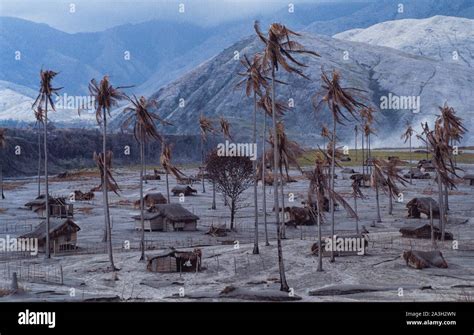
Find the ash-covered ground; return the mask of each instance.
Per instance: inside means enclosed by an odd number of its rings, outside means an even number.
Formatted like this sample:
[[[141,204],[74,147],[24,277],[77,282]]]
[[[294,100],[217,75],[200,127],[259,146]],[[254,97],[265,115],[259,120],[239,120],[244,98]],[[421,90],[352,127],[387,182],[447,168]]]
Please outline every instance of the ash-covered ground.
[[[114,260],[120,270],[114,274],[109,269],[108,256],[101,244],[104,222],[101,192],[96,192],[94,201],[74,202],[74,221],[82,228],[78,233],[78,251],[57,255],[46,261],[42,253],[35,257],[9,259],[5,253],[0,262],[0,287],[7,288],[11,285],[11,269],[34,272],[57,273],[62,269],[63,285],[26,274],[21,273],[20,282],[23,293],[1,297],[0,301],[22,301],[31,300],[60,301],[109,300],[132,301],[196,301],[275,300],[327,301],[474,301],[474,232],[472,219],[474,212],[474,186],[469,186],[468,181],[459,181],[457,190],[450,191],[450,209],[447,230],[453,234],[459,248],[453,249],[453,241],[438,242],[437,246],[450,266],[446,269],[434,268],[419,270],[408,267],[401,257],[403,250],[431,250],[431,240],[401,238],[400,227],[428,223],[429,219],[407,219],[406,202],[417,196],[430,196],[437,200],[437,186],[434,180],[413,180],[413,184],[403,188],[404,202],[394,202],[393,215],[388,215],[388,200],[386,195],[381,194],[382,223],[376,223],[375,191],[369,188],[362,189],[366,199],[358,200],[359,224],[369,230],[367,255],[338,257],[335,263],[330,263],[328,257],[323,259],[323,272],[317,272],[317,256],[311,254],[311,246],[317,239],[317,226],[286,227],[286,238],[282,241],[287,282],[292,289],[290,293],[280,292],[272,187],[267,187],[267,207],[268,231],[270,246],[266,246],[261,202],[263,189],[259,184],[259,226],[260,254],[253,255],[253,189],[249,188],[245,193],[244,207],[237,213],[236,230],[223,237],[213,237],[206,234],[211,224],[229,223],[229,211],[217,193],[217,210],[211,210],[212,196],[212,185],[206,181],[206,193],[202,193],[202,184],[194,184],[199,194],[187,197],[182,205],[200,217],[197,232],[146,232],[145,237],[150,248],[145,255],[152,256],[174,247],[180,250],[202,249],[203,270],[196,273],[156,273],[146,271],[146,262],[139,262],[139,250],[140,232],[135,230],[135,222],[131,217],[139,213],[132,203],[139,198],[139,178],[137,169],[114,169],[116,179],[121,189],[120,196],[110,193],[110,209],[113,225]],[[35,198],[37,191],[37,182],[33,179],[6,180],[6,199],[0,202],[0,237],[21,235],[21,227],[36,226],[41,220],[35,213],[26,209],[23,204]],[[50,193],[54,196],[67,196],[74,190],[86,191],[99,184],[99,178],[90,173],[84,173],[77,177],[63,179],[51,178]],[[286,205],[299,206],[306,197],[309,182],[296,171],[291,171],[297,182],[285,185],[285,194],[293,193],[295,197],[293,204],[286,199]],[[336,232],[341,235],[355,233],[355,222],[340,207],[336,213]],[[335,187],[352,204],[350,180],[339,171]],[[160,192],[166,195],[165,180],[150,180],[145,186],[145,192]],[[330,236],[330,223],[322,226],[323,236]],[[221,294],[225,287],[237,288],[230,294]],[[474,171],[474,166],[464,165],[465,174]],[[192,176],[197,171],[189,169],[184,172]],[[124,243],[130,243],[131,250],[123,248]],[[170,177],[170,188],[177,182]],[[178,197],[172,197],[172,202],[178,202]],[[354,166],[355,171],[360,171],[361,167]]]

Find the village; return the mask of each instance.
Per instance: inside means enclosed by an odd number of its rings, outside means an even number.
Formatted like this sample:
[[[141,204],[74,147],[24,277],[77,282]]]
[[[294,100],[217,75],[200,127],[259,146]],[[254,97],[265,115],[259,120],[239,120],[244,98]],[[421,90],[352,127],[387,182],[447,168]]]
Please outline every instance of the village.
[[[433,201],[432,214],[438,210],[432,197],[436,187],[432,172],[417,173],[410,187],[403,188],[403,200],[394,202],[392,215],[383,215],[383,220],[378,223],[374,189],[368,186],[362,189],[364,196],[359,201],[358,223],[340,208],[335,211],[337,237],[364,236],[363,254],[359,250],[337,251],[335,263],[330,262],[330,248],[323,251],[323,271],[318,271],[318,228],[308,215],[302,215],[309,185],[308,177],[296,170],[290,171],[292,181],[285,184],[288,200],[285,212],[285,237],[282,241],[289,292],[279,292],[278,263],[276,248],[277,233],[272,208],[272,187],[267,187],[267,228],[261,204],[258,213],[258,235],[260,254],[253,254],[254,240],[252,188],[246,190],[235,220],[234,229],[229,229],[229,210],[220,194],[214,195],[212,182],[204,178],[205,192],[199,176],[202,170],[188,168],[181,170],[190,178],[181,180],[169,175],[170,203],[163,171],[156,165],[144,179],[144,202],[147,209],[144,214],[145,261],[139,261],[141,234],[137,172],[126,168],[114,168],[114,175],[121,192],[110,194],[113,254],[118,271],[111,271],[108,264],[107,243],[102,241],[104,229],[102,199],[94,189],[101,180],[97,170],[70,171],[50,178],[50,229],[51,259],[44,260],[46,230],[44,222],[45,210],[44,197],[34,197],[37,186],[32,178],[5,180],[4,185],[6,199],[2,200],[0,237],[37,238],[40,253],[34,255],[28,251],[4,252],[0,254],[0,287],[11,288],[13,272],[18,282],[18,293],[0,298],[5,301],[332,301],[472,301],[474,235],[470,219],[473,213],[472,200],[474,190],[469,179],[458,181],[456,190],[450,191],[450,212],[444,242],[438,235],[432,240],[427,199]],[[361,167],[355,164],[337,169],[336,188],[350,203],[352,178]],[[415,255],[434,250],[442,254],[438,259],[421,259]],[[388,198],[381,194],[380,209],[384,214],[388,209]],[[331,225],[322,224],[322,237],[331,238]],[[468,177],[473,165],[461,165]],[[259,199],[263,198],[261,180],[258,189]],[[356,235],[356,223],[362,234]]]

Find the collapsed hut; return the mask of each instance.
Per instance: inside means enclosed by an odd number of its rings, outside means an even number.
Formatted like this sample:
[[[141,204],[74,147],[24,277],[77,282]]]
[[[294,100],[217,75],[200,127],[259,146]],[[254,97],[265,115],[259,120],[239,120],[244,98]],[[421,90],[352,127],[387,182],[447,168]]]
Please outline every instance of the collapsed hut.
[[[151,272],[169,273],[174,272],[196,272],[201,271],[201,264],[202,254],[201,249],[195,249],[192,251],[179,251],[173,249],[172,251],[157,255],[156,256],[148,257],[147,262],[147,270]]]
[[[408,172],[402,176],[407,179],[431,179],[431,178],[430,174],[426,172],[422,172],[419,168],[410,168]]]
[[[161,180],[160,171],[159,171],[156,169],[154,169],[154,173],[152,175],[148,175],[148,174],[143,176],[143,180]]]
[[[289,219],[286,223],[288,225],[298,226],[299,225],[312,225],[316,224],[310,212],[310,209],[306,207],[301,207],[293,206],[291,207],[286,207],[284,211],[288,213]]]
[[[157,204],[151,207],[146,211],[144,213],[144,224],[145,230],[152,231],[162,231],[166,232],[173,231],[197,231],[197,222],[200,218],[189,211],[180,204],[176,204]],[[141,215],[136,215],[132,217],[136,222],[136,229],[141,231]]]
[[[405,205],[408,210],[408,218],[421,218],[421,213],[425,214],[430,219],[430,203],[431,205],[431,210],[434,218],[439,218],[439,207],[437,202],[433,198],[429,197],[423,197],[419,198],[414,198]]]
[[[402,258],[406,261],[406,265],[413,268],[418,269],[428,268],[432,267],[443,268],[448,268],[448,265],[441,252],[439,251],[422,251],[411,250],[407,251],[403,251]]]
[[[80,190],[75,190],[74,193],[74,200],[77,201],[88,201],[92,200],[95,196],[94,192],[90,191],[85,193]]]
[[[435,168],[431,160],[430,160],[423,159],[419,161],[417,165],[417,168],[424,172],[434,172],[435,170]]]
[[[49,237],[50,241],[50,252],[57,252],[65,250],[72,250],[76,248],[77,238],[77,233],[81,229],[72,219],[68,218],[65,220],[55,219],[50,221]],[[21,235],[20,238],[36,238],[38,241],[38,252],[45,252],[46,248],[46,222],[43,221],[31,232]]]
[[[49,206],[49,213],[50,217],[63,218],[69,218],[73,217],[73,204],[67,203],[66,198],[62,197],[56,198],[50,196],[48,200]],[[38,214],[39,217],[46,217],[46,199],[45,195],[40,195],[40,196],[29,202],[24,205],[24,206]]]
[[[197,190],[188,185],[177,185],[170,191],[172,192],[174,196],[179,196],[182,194],[184,194],[184,196],[189,196],[193,195],[197,193]]]
[[[427,239],[431,239],[431,228],[430,224],[425,224],[415,227],[403,227],[399,230],[403,237],[410,238]],[[433,227],[433,235],[436,240],[441,240],[441,232],[438,227]],[[445,232],[445,240],[453,240],[453,235],[449,232]]]

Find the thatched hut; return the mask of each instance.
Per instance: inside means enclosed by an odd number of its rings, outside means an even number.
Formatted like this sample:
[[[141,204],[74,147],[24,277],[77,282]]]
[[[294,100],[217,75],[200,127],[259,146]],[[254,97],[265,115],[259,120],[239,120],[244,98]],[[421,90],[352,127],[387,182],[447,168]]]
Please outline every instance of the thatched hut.
[[[161,193],[158,192],[154,193],[149,193],[144,196],[144,203],[146,207],[150,207],[155,205],[156,204],[166,204],[167,202],[167,198]],[[133,207],[138,208],[140,207],[140,200],[136,200]]]
[[[77,241],[77,233],[81,229],[72,219],[68,218],[69,219],[63,220],[54,219],[50,221],[49,237],[50,239],[50,251],[55,252],[59,252],[59,251],[75,249]],[[21,235],[20,238],[34,238],[38,239],[38,251],[43,252],[46,250],[46,223],[44,220],[36,229],[31,232]]]
[[[188,185],[178,185],[174,187],[173,188],[171,191],[172,192],[174,196],[179,196],[182,194],[184,194],[184,196],[189,196],[193,195],[197,193],[197,191],[198,190],[194,189]]]
[[[67,203],[65,198],[56,198],[49,196],[49,214],[51,217],[62,218],[69,218],[73,217],[73,204]],[[45,217],[46,215],[45,208],[46,210],[46,199],[45,195],[40,195],[40,196],[29,202],[24,205],[36,213],[41,217]]]
[[[158,255],[152,257],[148,257],[147,262],[147,270],[151,272],[160,272],[164,273],[175,272],[192,272],[201,271],[201,265],[202,253],[200,249],[195,249],[192,251],[181,251],[173,250],[169,252]]]
[[[434,218],[439,218],[439,207],[437,202],[433,198],[429,197],[421,197],[419,198],[414,198],[407,203],[406,207],[408,210],[408,218],[420,218],[422,212],[424,214],[429,218],[430,216],[430,205],[433,217]]]
[[[146,211],[144,214],[145,223],[144,221],[145,230],[152,231],[193,231],[197,230],[197,221],[200,218],[186,209],[180,204],[156,204]],[[132,216],[136,221],[136,229],[141,230],[141,215]]]
[[[428,224],[418,226],[414,227],[403,227],[399,230],[403,237],[411,238],[430,239],[431,237],[431,226]],[[433,235],[436,240],[440,240],[442,235],[438,227],[433,227]],[[445,232],[445,240],[453,240],[453,235],[449,232]]]

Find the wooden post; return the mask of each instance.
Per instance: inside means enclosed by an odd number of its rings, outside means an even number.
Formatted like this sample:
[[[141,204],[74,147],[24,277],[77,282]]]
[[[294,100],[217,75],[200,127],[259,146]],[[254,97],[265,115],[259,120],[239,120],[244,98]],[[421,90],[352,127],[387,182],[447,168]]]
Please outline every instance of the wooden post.
[[[60,267],[60,282],[62,286],[64,284],[63,277],[63,269],[61,264]]]

